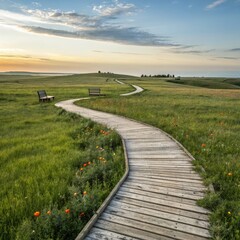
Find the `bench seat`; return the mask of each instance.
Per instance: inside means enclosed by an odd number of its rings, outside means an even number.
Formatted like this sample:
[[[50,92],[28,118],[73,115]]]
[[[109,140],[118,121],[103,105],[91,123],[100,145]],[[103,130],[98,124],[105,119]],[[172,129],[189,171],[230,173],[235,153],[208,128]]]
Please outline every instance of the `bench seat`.
[[[89,95],[90,96],[105,96],[105,94],[101,94],[101,89],[99,88],[90,88],[88,89]]]
[[[45,90],[40,90],[38,91],[37,91],[39,98],[39,102],[42,102],[54,100],[54,96],[48,96]]]

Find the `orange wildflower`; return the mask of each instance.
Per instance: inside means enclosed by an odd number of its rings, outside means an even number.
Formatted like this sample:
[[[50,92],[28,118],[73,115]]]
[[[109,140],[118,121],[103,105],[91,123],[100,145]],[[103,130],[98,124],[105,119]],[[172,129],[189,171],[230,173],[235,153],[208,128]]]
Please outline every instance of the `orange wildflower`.
[[[80,168],[80,171],[83,171],[83,168]]]
[[[48,213],[46,214],[51,215],[51,211],[50,210],[46,212]]]
[[[66,209],[65,212],[67,214],[71,213],[70,212],[70,209]]]
[[[81,217],[85,216],[85,213],[83,212],[81,212],[79,216]]]
[[[88,194],[87,193],[85,190],[83,193],[84,196]]]
[[[86,162],[84,165],[83,163],[83,167],[86,167],[87,166]]]
[[[37,210],[34,214],[35,217],[39,217],[41,213],[38,211]]]
[[[89,165],[92,163],[89,161],[88,164]]]
[[[205,146],[207,145],[203,143],[201,146],[203,148],[207,147]]]

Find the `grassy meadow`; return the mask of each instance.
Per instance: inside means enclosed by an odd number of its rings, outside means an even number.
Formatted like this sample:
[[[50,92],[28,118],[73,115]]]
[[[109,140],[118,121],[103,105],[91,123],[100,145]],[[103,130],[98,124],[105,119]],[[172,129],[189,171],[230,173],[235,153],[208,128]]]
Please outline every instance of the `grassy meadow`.
[[[117,84],[111,79],[97,74],[95,75],[78,75],[59,77],[21,76],[0,76],[0,162],[1,166],[0,177],[0,214],[1,218],[0,227],[0,239],[58,239],[74,238],[67,235],[71,225],[71,234],[76,236],[82,226],[91,216],[93,211],[95,211],[124,172],[124,160],[120,139],[113,133],[104,136],[100,131],[109,131],[89,121],[64,112],[54,106],[55,102],[67,99],[88,96],[88,86],[97,86],[102,88],[103,93],[110,95],[118,94],[127,91],[130,87]],[[56,100],[49,103],[39,103],[37,93],[41,89],[45,89],[49,95],[54,95]],[[83,214],[82,218],[77,217],[77,221],[74,227],[70,220],[75,217],[76,212]],[[72,212],[77,200],[79,206],[85,205],[85,209],[77,209]],[[53,212],[52,216],[43,221],[49,211]],[[41,216],[36,218],[33,214],[40,211]],[[64,209],[71,209],[71,214],[64,213]],[[84,164],[90,162],[90,166],[84,168]],[[83,197],[85,191],[90,194]],[[100,162],[99,157],[105,160]],[[104,149],[103,153],[98,149]],[[111,182],[105,180],[111,178]],[[60,225],[66,229],[60,229]],[[53,230],[48,229],[50,225]],[[83,200],[85,204],[80,204]],[[81,167],[85,170],[80,171]],[[92,200],[93,196],[96,202]]]
[[[108,98],[77,103],[81,105],[125,116],[153,125],[162,129],[171,135],[184,145],[195,158],[194,164],[201,174],[206,184],[213,184],[216,193],[208,193],[207,197],[199,203],[212,211],[211,220],[211,230],[214,239],[240,239],[240,200],[240,149],[239,145],[240,139],[240,113],[239,109],[240,101],[240,94],[239,79],[219,79],[215,78],[209,79],[187,78],[180,81],[172,79],[170,83],[167,79],[143,78],[128,80],[125,82],[139,85],[146,90],[142,93],[136,96]],[[205,169],[205,173],[201,172],[201,165]],[[203,85],[209,88],[202,88]]]
[[[123,173],[124,167],[121,143],[117,135],[113,132],[89,121],[57,109],[53,103],[67,99],[84,97],[88,95],[87,87],[101,87],[102,91],[107,96],[79,102],[80,106],[85,106],[129,117],[158,127],[169,133],[185,146],[196,159],[194,163],[196,169],[200,171],[200,165],[204,167],[206,173],[200,172],[207,184],[212,183],[215,189],[215,193],[209,193],[200,204],[212,210],[211,221],[211,229],[214,239],[240,239],[239,227],[240,223],[240,150],[239,146],[240,138],[240,114],[239,110],[240,98],[239,79],[206,79],[188,78],[179,80],[169,79],[141,78],[109,74],[84,74],[78,75],[53,77],[31,76],[6,76],[0,75],[0,162],[1,166],[0,177],[0,213],[1,217],[0,228],[0,239],[72,239],[81,228]],[[128,92],[133,89],[127,85],[116,84],[114,77],[124,82],[139,85],[146,90],[142,93],[134,96],[120,97],[119,94]],[[50,103],[39,103],[36,91],[44,88],[49,95],[54,95],[56,100]],[[75,229],[70,235],[67,229]],[[114,180],[110,182],[105,180],[110,178]]]

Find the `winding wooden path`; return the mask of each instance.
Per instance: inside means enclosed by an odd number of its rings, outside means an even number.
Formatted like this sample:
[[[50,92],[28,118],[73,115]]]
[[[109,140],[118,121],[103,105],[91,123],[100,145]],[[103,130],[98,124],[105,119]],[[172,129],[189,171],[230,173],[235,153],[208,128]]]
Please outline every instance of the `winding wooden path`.
[[[202,198],[206,190],[199,175],[193,171],[192,158],[183,148],[180,144],[159,129],[126,118],[103,112],[92,110],[74,105],[74,101],[79,99],[60,102],[55,105],[68,111],[75,113],[99,123],[106,125],[110,128],[114,128],[121,136],[125,145],[125,149],[128,161],[128,171],[123,182],[115,189],[115,193],[110,196],[108,200],[97,214],[79,235],[77,239],[95,240],[106,239],[122,239],[127,240],[142,239],[149,240],[153,239],[162,240],[178,239],[181,240],[199,240],[211,238],[208,228],[209,228],[208,217],[209,212],[196,204],[197,200]]]

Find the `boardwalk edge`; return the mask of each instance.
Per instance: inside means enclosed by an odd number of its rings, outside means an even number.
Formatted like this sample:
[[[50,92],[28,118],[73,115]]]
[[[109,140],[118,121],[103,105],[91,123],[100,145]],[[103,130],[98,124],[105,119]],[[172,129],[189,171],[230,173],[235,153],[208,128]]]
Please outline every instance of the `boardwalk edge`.
[[[84,239],[91,229],[100,216],[101,214],[105,209],[109,203],[115,195],[121,186],[128,176],[129,174],[129,163],[126,149],[126,145],[124,139],[122,138],[121,137],[123,146],[125,159],[125,168],[126,168],[125,172],[123,176],[111,192],[102,204],[97,211],[88,222],[75,239],[76,240],[80,240]]]

